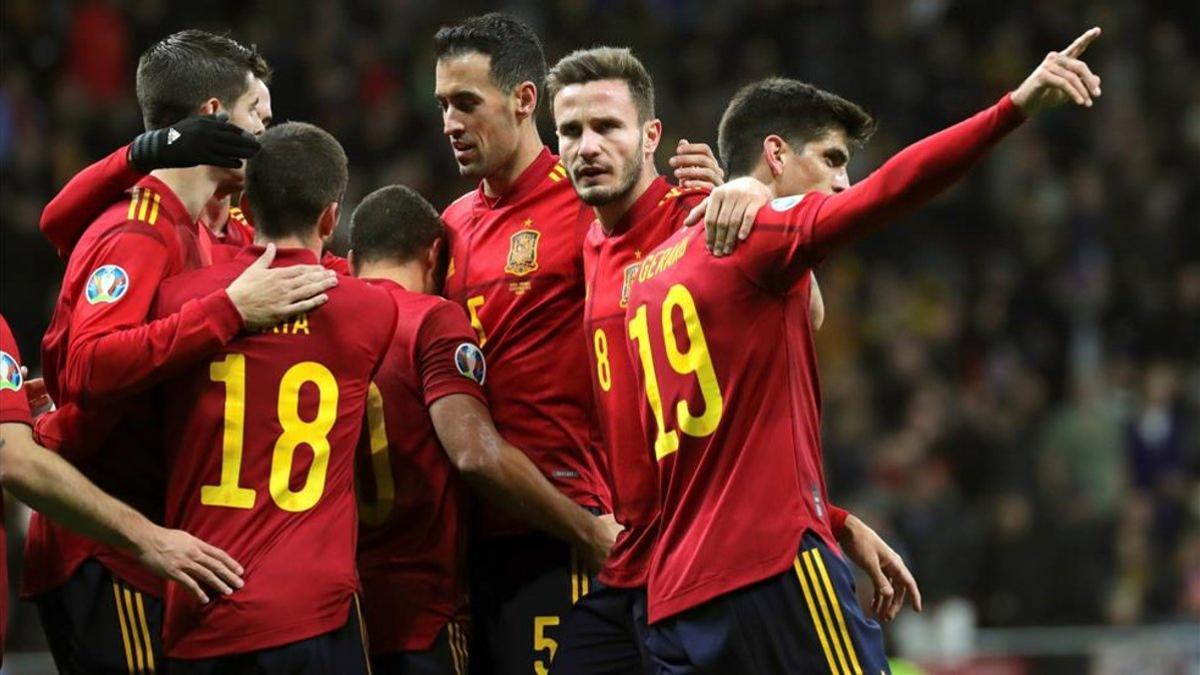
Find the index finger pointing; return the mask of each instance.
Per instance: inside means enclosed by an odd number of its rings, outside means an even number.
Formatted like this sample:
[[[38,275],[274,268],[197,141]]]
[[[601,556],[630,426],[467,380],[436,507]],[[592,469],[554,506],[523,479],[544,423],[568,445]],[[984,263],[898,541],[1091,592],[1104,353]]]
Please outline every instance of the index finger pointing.
[[[1093,27],[1081,35],[1069,46],[1061,52],[1063,55],[1074,58],[1078,58],[1096,38],[1100,36],[1101,32],[1101,28],[1097,27]]]

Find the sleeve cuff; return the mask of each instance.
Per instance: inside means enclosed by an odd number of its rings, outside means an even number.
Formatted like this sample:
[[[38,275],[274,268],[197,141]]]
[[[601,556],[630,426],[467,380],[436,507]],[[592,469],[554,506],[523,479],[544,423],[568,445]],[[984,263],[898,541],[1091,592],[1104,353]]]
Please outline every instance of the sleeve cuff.
[[[1018,126],[1023,123],[1028,119],[1024,113],[1012,100],[1012,92],[1007,92],[1000,100],[996,106],[999,118],[1002,122],[1011,128]]]
[[[839,538],[845,529],[845,523],[849,513],[845,510],[839,507],[829,504],[828,509],[829,518],[832,532],[835,538]]]
[[[221,289],[200,300],[202,310],[207,322],[214,327],[216,334],[223,343],[227,343],[235,337],[244,327],[244,321],[240,313],[225,290]]]

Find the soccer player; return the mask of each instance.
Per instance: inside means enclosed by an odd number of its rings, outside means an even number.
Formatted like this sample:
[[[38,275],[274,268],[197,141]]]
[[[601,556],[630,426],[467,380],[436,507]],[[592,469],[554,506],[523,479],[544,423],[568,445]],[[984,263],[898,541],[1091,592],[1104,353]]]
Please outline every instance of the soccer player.
[[[163,640],[172,673],[369,673],[357,598],[354,454],[363,422],[370,383],[395,334],[397,311],[387,292],[347,277],[328,292],[329,303],[261,331],[240,336],[211,357],[168,380],[162,388],[169,467],[166,522],[223,547],[243,563],[247,584],[233,596],[202,605],[173,585],[167,587]],[[348,177],[347,158],[337,140],[309,123],[286,123],[263,134],[261,151],[248,162],[246,181],[249,204],[257,226],[257,244],[243,250],[233,260],[179,275],[163,283],[156,312],[163,317],[220,289],[257,262],[267,243],[277,246],[277,266],[316,265],[325,239],[334,230]]]
[[[359,458],[368,458],[359,482],[361,534],[359,564],[374,673],[465,673],[468,653],[467,634],[462,615],[466,600],[463,481],[492,504],[602,560],[612,543],[613,525],[594,516],[557,491],[525,454],[498,435],[482,390],[489,369],[463,309],[438,295],[444,274],[445,230],[436,210],[413,190],[391,185],[369,194],[352,214],[351,260],[355,275],[390,292],[402,317],[386,360],[373,381],[368,406],[368,428]]]
[[[485,387],[500,435],[527,453],[547,478],[576,503],[601,514],[610,512],[607,484],[592,445],[591,397],[588,382],[569,369],[587,358],[582,330],[583,297],[582,242],[592,211],[576,197],[562,165],[540,139],[534,119],[546,65],[539,39],[527,25],[495,12],[440,30],[435,37],[437,99],[443,109],[443,124],[461,174],[480,179],[479,187],[451,204],[443,213],[450,238],[446,296],[465,308],[492,371]],[[556,628],[572,603],[589,591],[588,571],[600,562],[584,560],[566,544],[488,509],[472,547],[470,571],[476,670],[501,673],[546,672],[557,648]],[[688,146],[681,162],[702,162],[703,152]],[[717,174],[715,162],[698,167]]]
[[[177,313],[149,322],[151,305],[164,278],[205,264],[204,231],[196,226],[200,211],[234,169],[203,166],[157,170],[140,180],[131,194],[111,205],[88,227],[71,254],[55,313],[42,345],[47,389],[60,408],[36,421],[37,442],[60,453],[100,486],[154,520],[162,519],[164,478],[158,415],[146,390],[179,369],[215,353],[244,328],[255,329],[322,304],[335,275],[314,265],[274,271],[266,268],[272,253],[228,285],[181,307]],[[34,514],[27,539],[23,594],[36,602],[56,662],[67,672],[105,672],[161,664],[159,641],[162,583],[129,555],[63,529]],[[224,112],[242,129],[255,134],[263,129],[255,111],[254,65],[257,53],[229,39],[200,31],[183,31],[161,41],[142,54],[138,70],[138,96],[149,129],[167,128],[190,116]],[[147,629],[124,637],[118,627],[125,620],[114,605],[115,596],[129,592]]]
[[[661,135],[661,123],[654,117],[654,87],[647,70],[628,49],[602,47],[574,52],[557,63],[546,78],[564,164],[581,200],[594,207],[596,218],[589,230],[583,255],[588,288],[585,310],[586,333],[593,348],[592,383],[612,475],[614,515],[625,528],[599,576],[602,585],[574,606],[566,620],[554,670],[570,674],[647,672],[651,669],[644,653],[646,573],[654,541],[654,521],[657,514],[656,470],[639,426],[627,422],[638,417],[641,395],[627,351],[624,324],[629,285],[641,265],[642,257],[683,226],[686,215],[706,196],[706,192],[676,190],[657,173],[653,156]],[[839,510],[833,520],[859,532],[852,556],[868,570],[889,549],[871,530]],[[747,203],[730,203],[737,210],[755,210],[767,202],[750,192]],[[815,298],[808,309],[814,328],[819,325],[823,308]]]
[[[865,618],[854,597],[852,576],[832,537],[822,470],[816,368],[809,321],[800,321],[795,306],[807,306],[810,270],[837,248],[925,202],[960,178],[989,148],[1040,108],[1072,99],[1087,105],[1099,92],[1099,81],[1077,57],[1100,32],[1093,28],[1062,53],[1052,53],[1022,85],[991,108],[903,150],[862,182],[834,194],[794,192],[811,182],[813,162],[844,163],[850,144],[865,139],[873,120],[852,102],[802,83],[775,78],[749,85],[735,96],[721,120],[719,145],[732,173],[765,182],[778,198],[758,212],[754,229],[733,255],[713,258],[694,229],[681,230],[645,257],[632,283],[626,316],[631,358],[638,362],[646,443],[658,461],[661,522],[649,574],[649,648],[661,673],[888,672],[879,625]]]
[[[241,567],[224,552],[181,531],[159,528],[135,510],[104,493],[62,458],[35,443],[32,432],[32,419],[26,393],[20,355],[8,324],[0,314],[0,484],[23,502],[76,531],[126,550],[155,574],[173,579],[189,588],[202,603],[209,600],[199,584],[229,592],[241,585]],[[0,502],[0,588],[7,589],[7,573],[3,509]],[[7,593],[0,594],[0,664],[3,660]],[[139,626],[132,606],[121,606],[135,629]]]

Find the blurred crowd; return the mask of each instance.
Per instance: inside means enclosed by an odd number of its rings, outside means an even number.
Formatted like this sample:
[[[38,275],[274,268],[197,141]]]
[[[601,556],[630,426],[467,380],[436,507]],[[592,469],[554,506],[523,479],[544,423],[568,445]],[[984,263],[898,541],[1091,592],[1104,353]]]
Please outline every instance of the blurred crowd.
[[[804,79],[861,103],[880,119],[880,132],[851,162],[851,178],[860,178],[904,145],[983,108],[1020,82],[1050,49],[1062,48],[1089,25],[1105,31],[1085,57],[1104,84],[1096,108],[1053,111],[1006,140],[967,181],[922,211],[826,263],[818,272],[828,311],[819,340],[823,387],[825,452],[831,493],[903,551],[930,605],[967,601],[979,625],[1127,624],[1200,619],[1200,221],[1200,4],[1133,0],[992,3],[940,0],[702,2],[698,0],[518,0],[505,6],[538,30],[551,62],[576,48],[608,43],[631,46],[653,73],[665,132],[660,167],[678,138],[715,143],[716,123],[729,96],[746,81],[776,73]],[[351,160],[350,208],[369,190],[394,181],[415,187],[440,207],[472,186],[457,177],[433,96],[432,36],[438,26],[496,7],[478,1],[233,2],[4,0],[0,39],[0,305],[34,368],[63,267],[36,229],[42,207],[75,171],[128,141],[141,130],[132,83],[138,52],[172,31],[191,26],[221,31],[260,46],[275,69],[272,91],[275,120],[311,120],[339,137]]]

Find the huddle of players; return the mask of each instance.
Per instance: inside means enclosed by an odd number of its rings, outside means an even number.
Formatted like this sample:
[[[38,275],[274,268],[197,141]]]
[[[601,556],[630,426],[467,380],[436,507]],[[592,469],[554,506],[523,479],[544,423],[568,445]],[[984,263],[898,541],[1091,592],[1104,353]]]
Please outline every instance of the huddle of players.
[[[437,33],[437,97],[459,170],[482,181],[441,215],[411,190],[394,185],[369,194],[351,217],[351,277],[330,272],[347,264],[322,252],[347,182],[347,160],[337,140],[310,124],[286,123],[263,132],[269,72],[256,53],[226,38],[185,30],[150,48],[139,63],[138,92],[149,134],[77,176],[47,209],[42,228],[70,259],[57,310],[43,345],[47,387],[60,407],[36,422],[36,440],[66,456],[110,492],[233,555],[240,577],[198,574],[222,595],[207,603],[177,584],[162,585],[126,555],[36,518],[27,547],[25,593],[37,602],[59,668],[65,672],[152,672],[167,657],[172,672],[466,672],[519,673],[598,673],[887,672],[880,628],[858,608],[846,555],[872,574],[876,614],[890,619],[916,587],[903,563],[868,527],[829,503],[822,472],[818,383],[810,317],[813,268],[832,251],[934,197],[1032,112],[1070,99],[1089,106],[1100,82],[1077,57],[1099,31],[1048,57],[1021,87],[974,117],[910,146],[852,188],[845,174],[851,146],[868,138],[874,123],[857,105],[808,85],[775,77],[747,86],[730,102],[719,129],[720,155],[735,181],[709,192],[722,178],[704,149],[681,145],[675,188],[657,174],[653,160],[661,135],[651,79],[628,49],[599,48],[574,52],[548,70],[536,35],[514,19],[491,13]],[[196,141],[226,158],[251,154],[223,122],[193,117],[221,112],[261,144],[242,172],[212,164],[177,168],[171,145]],[[541,82],[546,84],[562,157],[542,145],[534,120]],[[245,189],[244,212],[229,208],[229,194]],[[474,536],[464,572],[467,522]],[[707,229],[684,227],[703,216]]]

